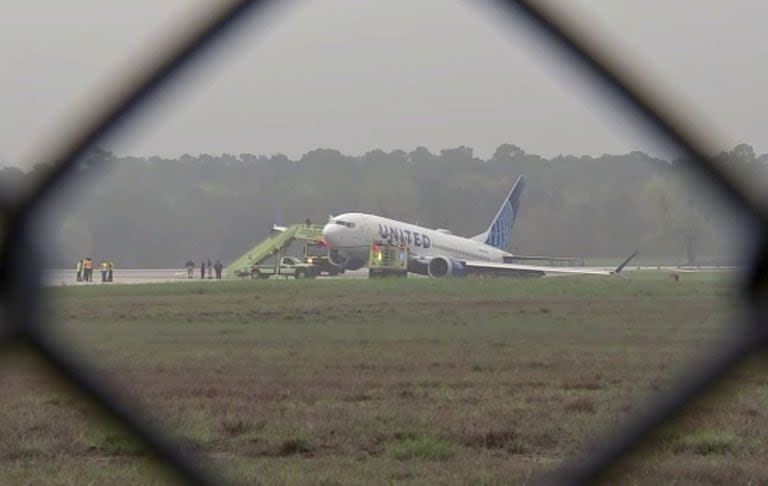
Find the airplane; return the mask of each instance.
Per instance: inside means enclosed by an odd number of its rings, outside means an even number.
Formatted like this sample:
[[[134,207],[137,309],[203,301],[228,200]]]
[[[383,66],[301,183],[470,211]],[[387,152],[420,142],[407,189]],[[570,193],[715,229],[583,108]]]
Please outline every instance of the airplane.
[[[514,255],[506,251],[511,238],[511,231],[519,213],[520,202],[527,178],[520,175],[485,232],[469,238],[456,235],[445,229],[432,229],[371,214],[352,212],[330,217],[322,232],[323,238],[328,246],[331,262],[346,269],[355,270],[365,267],[371,243],[377,240],[392,243],[405,243],[409,251],[408,271],[434,278],[459,277],[469,274],[484,274],[518,276],[588,275],[618,275],[637,253],[636,251],[613,270],[533,265],[514,263],[522,259],[540,259],[541,257],[523,257]]]

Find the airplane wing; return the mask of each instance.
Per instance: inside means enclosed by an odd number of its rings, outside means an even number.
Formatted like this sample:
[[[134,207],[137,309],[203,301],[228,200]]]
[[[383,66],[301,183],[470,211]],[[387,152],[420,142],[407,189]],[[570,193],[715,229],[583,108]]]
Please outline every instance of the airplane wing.
[[[466,271],[474,273],[482,273],[517,276],[536,276],[540,277],[549,276],[576,275],[618,275],[632,259],[639,253],[636,251],[613,270],[595,268],[563,267],[533,265],[510,263],[499,263],[480,261],[464,261],[462,262]]]
[[[539,277],[569,275],[611,275],[616,272],[603,269],[564,267],[555,267],[519,264],[503,263],[496,263],[477,261],[464,261],[465,271],[472,273],[482,273],[515,276],[524,276]]]

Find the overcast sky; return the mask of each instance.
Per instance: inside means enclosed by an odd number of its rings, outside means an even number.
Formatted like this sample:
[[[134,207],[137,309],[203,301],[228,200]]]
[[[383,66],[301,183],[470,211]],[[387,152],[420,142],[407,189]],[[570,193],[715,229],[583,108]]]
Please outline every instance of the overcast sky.
[[[295,1],[270,16],[271,23],[249,21],[209,59],[172,85],[172,90],[108,146],[120,153],[175,156],[185,153],[285,153],[294,158],[317,147],[336,148],[354,155],[377,148],[410,150],[422,144],[433,151],[465,144],[485,158],[505,141],[546,156],[568,153],[595,155],[639,150],[658,153],[659,149],[591,90],[584,81],[518,23],[506,28],[496,13],[477,2],[448,0],[390,0],[375,2],[352,0]],[[35,156],[35,145],[69,123],[72,110],[84,103],[98,103],[101,88],[133,66],[144,51],[153,49],[172,31],[171,24],[189,19],[195,8],[210,3],[203,0],[12,0],[0,2],[0,161],[21,164]],[[749,142],[760,152],[767,152],[768,112],[765,93],[768,82],[768,44],[764,39],[768,3],[760,0],[705,1],[697,0],[648,0],[629,2],[610,0],[560,0],[579,21],[627,52],[649,76],[657,78],[664,89],[695,110],[696,118],[713,124],[728,143]]]

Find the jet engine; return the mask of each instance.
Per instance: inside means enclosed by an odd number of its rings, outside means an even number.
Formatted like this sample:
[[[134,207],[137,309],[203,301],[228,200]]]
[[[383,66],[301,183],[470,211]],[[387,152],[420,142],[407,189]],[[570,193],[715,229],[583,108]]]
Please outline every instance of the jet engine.
[[[460,277],[464,275],[464,267],[462,263],[451,258],[443,257],[435,257],[430,260],[427,266],[427,272],[429,276],[433,278],[452,277]]]
[[[347,257],[343,256],[335,249],[331,249],[328,256],[331,263],[339,267],[343,267],[348,259]]]
[[[357,270],[361,268],[365,265],[365,262],[359,259],[354,258],[350,258],[342,255],[337,249],[331,249],[329,252],[329,260],[331,263],[344,269],[353,270]]]

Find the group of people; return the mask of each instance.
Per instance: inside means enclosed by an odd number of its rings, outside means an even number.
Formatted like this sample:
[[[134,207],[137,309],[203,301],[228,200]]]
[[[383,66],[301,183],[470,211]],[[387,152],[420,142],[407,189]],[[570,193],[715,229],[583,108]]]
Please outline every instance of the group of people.
[[[94,265],[92,258],[88,257],[78,260],[76,267],[76,282],[92,282]],[[114,262],[110,260],[102,260],[99,266],[99,269],[101,273],[101,282],[113,282],[114,276]]]
[[[207,279],[213,279],[215,274],[215,279],[220,280],[222,275],[223,265],[220,260],[216,260],[215,264],[212,264],[210,258],[206,261],[203,261],[200,266],[200,278],[205,279],[207,274]],[[189,279],[193,279],[196,266],[192,260],[188,260],[185,265]]]

